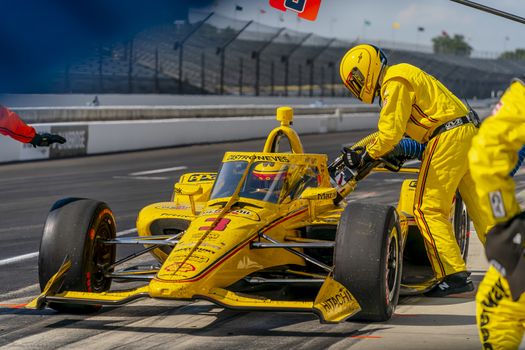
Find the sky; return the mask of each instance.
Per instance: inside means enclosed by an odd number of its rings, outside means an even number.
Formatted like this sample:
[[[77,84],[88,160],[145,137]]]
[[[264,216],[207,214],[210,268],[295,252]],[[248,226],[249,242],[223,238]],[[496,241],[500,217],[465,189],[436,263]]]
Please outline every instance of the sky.
[[[482,54],[498,53],[519,48],[525,48],[525,25],[473,9],[448,0],[370,0],[366,1],[348,0],[322,0],[321,6],[317,20],[313,22],[304,20],[298,21],[297,16],[289,11],[283,14],[284,21],[278,20],[281,12],[270,7],[268,0],[216,0],[215,12],[241,19],[252,19],[273,26],[284,26],[296,30],[308,32],[323,36],[352,40],[358,38],[364,40],[384,40],[416,44],[422,46],[432,46],[431,38],[441,35],[444,30],[450,35],[461,34],[474,49]],[[525,18],[525,0],[475,0],[479,3],[521,16]],[[399,23],[399,29],[392,29],[393,22]],[[235,11],[236,6],[242,7],[242,11]],[[424,31],[418,31],[418,27],[423,27]],[[261,13],[261,9],[266,13]]]

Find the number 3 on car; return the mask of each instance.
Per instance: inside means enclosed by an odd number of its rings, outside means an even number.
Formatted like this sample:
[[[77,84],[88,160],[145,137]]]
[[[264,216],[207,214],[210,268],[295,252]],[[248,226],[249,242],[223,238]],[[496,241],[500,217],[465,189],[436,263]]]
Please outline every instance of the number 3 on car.
[[[231,220],[226,218],[221,218],[216,224],[213,228],[213,230],[211,226],[205,226],[199,227],[200,232],[201,231],[207,231],[211,229],[213,231],[224,231]],[[204,221],[208,222],[213,222],[217,219],[215,218],[209,218]]]

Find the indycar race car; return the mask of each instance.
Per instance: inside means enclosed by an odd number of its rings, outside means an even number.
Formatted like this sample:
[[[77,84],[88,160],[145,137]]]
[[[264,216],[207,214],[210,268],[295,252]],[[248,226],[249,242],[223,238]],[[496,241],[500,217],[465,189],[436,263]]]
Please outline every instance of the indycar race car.
[[[287,106],[277,109],[278,126],[268,136],[262,152],[226,152],[218,173],[185,173],[176,184],[171,201],[151,204],[141,210],[137,219],[138,237],[116,237],[115,218],[106,203],[88,199],[68,198],[56,202],[51,209],[44,227],[39,256],[39,280],[42,293],[26,307],[41,308],[48,306],[59,311],[94,312],[104,305],[120,305],[141,298],[188,300],[203,299],[231,309],[313,312],[324,322],[340,322],[350,317],[363,320],[384,321],[392,316],[400,294],[424,293],[437,283],[426,254],[423,241],[412,214],[413,200],[416,182],[413,178],[404,179],[397,207],[348,201],[360,175],[348,170],[341,156],[328,166],[326,155],[304,153],[299,137],[292,128],[293,110]],[[468,243],[469,220],[459,194],[450,215],[458,242],[466,259]],[[116,245],[142,244],[144,249],[116,260]],[[133,289],[110,289],[112,280],[116,282],[143,282]],[[151,253],[157,263],[132,263],[147,253]],[[399,172],[409,176],[418,172],[418,168],[402,168]],[[373,172],[384,171],[384,160],[375,162]],[[283,141],[288,141],[291,152],[278,152]],[[353,147],[363,146],[371,140],[372,135],[356,143]]]

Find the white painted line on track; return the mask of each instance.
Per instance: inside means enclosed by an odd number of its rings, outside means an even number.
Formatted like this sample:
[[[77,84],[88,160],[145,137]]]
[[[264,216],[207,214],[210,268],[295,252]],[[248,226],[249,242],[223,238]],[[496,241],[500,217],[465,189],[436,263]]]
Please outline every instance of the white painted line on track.
[[[136,176],[113,176],[113,179],[119,179],[138,180],[157,180],[155,181],[162,180],[167,180],[171,178],[167,177],[154,177]]]
[[[41,224],[29,225],[13,227],[3,228],[0,229],[0,233],[6,232],[10,232],[15,231],[32,229],[41,228],[45,225],[43,223]]]
[[[26,260],[31,259],[38,256],[40,254],[37,252],[32,252],[34,253],[30,253],[17,256],[14,257],[1,260],[0,261],[0,266],[8,265],[14,263],[20,262]]]
[[[167,168],[150,170],[131,173],[128,175],[133,176],[138,176],[155,174],[169,172],[173,172],[187,169],[187,167],[185,166],[176,166],[178,167]]]
[[[25,254],[5,259],[1,260],[0,261],[0,266],[3,266],[23,261],[38,257],[39,253],[40,252],[33,252],[31,253]],[[128,234],[137,232],[137,228],[134,228],[125,230],[116,233],[116,237],[121,236]]]

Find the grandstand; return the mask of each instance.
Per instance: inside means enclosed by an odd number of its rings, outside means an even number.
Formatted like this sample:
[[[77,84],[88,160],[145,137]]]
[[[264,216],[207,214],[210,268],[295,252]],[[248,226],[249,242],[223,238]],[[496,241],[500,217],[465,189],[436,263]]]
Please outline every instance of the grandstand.
[[[357,42],[337,40],[291,30],[266,26],[258,23],[236,20],[216,15],[204,15],[193,23],[166,24],[143,31],[127,42],[118,42],[93,48],[90,56],[74,60],[55,74],[45,86],[37,87],[43,92],[108,93],[160,93],[257,95],[274,96],[343,96],[347,93],[338,78],[338,63],[345,51]],[[389,45],[384,45],[390,64],[405,62],[417,65],[443,82],[460,97],[475,98],[491,97],[505,89],[511,79],[525,71],[525,62],[495,59],[486,59],[437,54]]]

